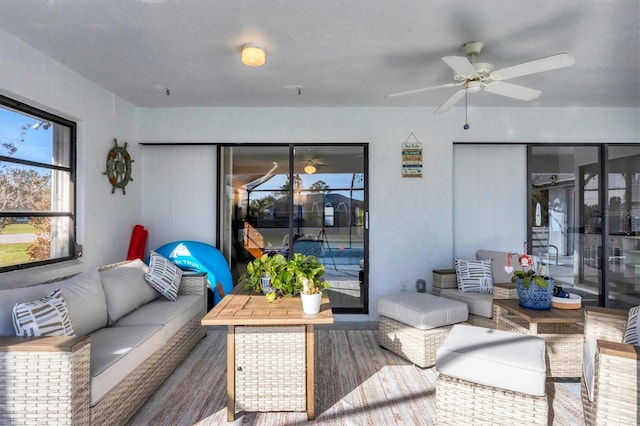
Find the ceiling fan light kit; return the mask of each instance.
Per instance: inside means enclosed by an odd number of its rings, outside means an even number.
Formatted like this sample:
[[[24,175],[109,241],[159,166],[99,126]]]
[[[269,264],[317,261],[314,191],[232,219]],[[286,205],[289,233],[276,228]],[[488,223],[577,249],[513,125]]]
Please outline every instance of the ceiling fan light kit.
[[[574,59],[568,53],[561,53],[525,63],[496,70],[493,64],[484,62],[476,62],[476,57],[480,52],[484,44],[478,41],[474,41],[463,44],[462,48],[467,57],[459,56],[446,56],[441,58],[453,71],[453,82],[440,85],[394,93],[387,95],[389,98],[428,91],[436,89],[463,86],[452,94],[434,113],[441,113],[449,110],[468,94],[484,90],[491,93],[524,101],[530,101],[541,95],[543,91],[505,82],[504,80],[566,67],[574,65]]]
[[[310,163],[304,167],[304,170],[306,174],[313,174],[315,173],[317,169],[316,168],[313,164]]]
[[[241,59],[243,64],[247,66],[253,67],[257,67],[261,66],[265,64],[266,58],[265,51],[261,47],[254,44],[246,44],[242,49]]]

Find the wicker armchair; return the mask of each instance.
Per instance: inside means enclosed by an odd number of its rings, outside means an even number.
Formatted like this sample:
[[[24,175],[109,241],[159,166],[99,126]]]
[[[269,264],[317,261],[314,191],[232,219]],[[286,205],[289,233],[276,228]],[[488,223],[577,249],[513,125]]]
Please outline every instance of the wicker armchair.
[[[635,425],[640,423],[640,412],[637,404],[640,399],[640,347],[621,343],[622,342],[628,316],[627,311],[593,307],[586,307],[585,312],[585,348],[589,341],[596,342],[594,372],[594,389],[591,401],[587,389],[588,383],[585,372],[582,376],[581,391],[586,425],[605,424]]]

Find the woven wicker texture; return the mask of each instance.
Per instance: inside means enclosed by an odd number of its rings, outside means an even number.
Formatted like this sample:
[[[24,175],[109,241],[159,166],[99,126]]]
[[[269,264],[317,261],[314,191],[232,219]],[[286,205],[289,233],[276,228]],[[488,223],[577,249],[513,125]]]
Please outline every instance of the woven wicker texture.
[[[582,376],[582,358],[584,338],[583,332],[584,328],[578,324],[560,323],[541,323],[537,325],[537,332],[535,335],[545,339],[546,349],[546,354],[547,376],[559,378],[577,378]],[[527,321],[516,317],[496,314],[496,310],[494,306],[494,318],[498,329],[524,334],[531,334],[529,328]]]
[[[433,283],[432,290],[432,294],[438,296],[440,295],[440,290],[448,288],[457,288],[456,275],[455,270],[434,270],[432,274]]]
[[[238,325],[235,329],[236,359],[236,410],[257,411],[306,411],[306,371],[305,326],[246,327]]]
[[[640,424],[640,412],[638,406],[638,402],[640,398],[640,360],[611,355],[598,352],[596,356],[594,399],[593,403],[589,400],[584,377],[582,378],[581,391],[585,422],[589,426],[599,424],[632,425]],[[626,311],[606,310],[602,309],[606,314],[585,310],[585,339],[598,339],[621,343],[626,325]]]
[[[40,425],[44,423],[60,425],[89,424],[89,367],[90,343],[75,351],[71,352],[24,352],[18,351],[0,352],[0,425]]]
[[[377,336],[378,344],[404,358],[423,368],[430,367],[435,365],[435,354],[436,350],[451,329],[452,325],[425,330],[421,330],[403,323],[384,316],[379,316],[379,324]]]
[[[124,424],[155,391],[206,334],[206,328],[199,323],[206,312],[206,275],[184,276],[180,286],[180,294],[195,294],[203,296],[202,310],[161,348],[92,407],[90,407],[90,343],[72,352],[53,351],[49,352],[5,351],[0,352],[0,424],[23,425],[53,424],[58,425],[105,425]],[[120,262],[115,264],[103,266],[100,270],[110,269],[128,262]]]
[[[436,383],[437,425],[444,425],[547,425],[548,419],[548,404],[546,396],[541,397],[485,386],[439,374]]]

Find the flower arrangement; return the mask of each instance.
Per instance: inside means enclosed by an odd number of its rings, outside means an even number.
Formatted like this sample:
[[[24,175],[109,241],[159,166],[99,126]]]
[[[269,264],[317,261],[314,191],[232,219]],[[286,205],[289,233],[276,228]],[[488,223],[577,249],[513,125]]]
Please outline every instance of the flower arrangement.
[[[545,289],[549,289],[549,284],[548,280],[552,278],[540,275],[538,270],[536,271],[533,259],[530,255],[526,254],[527,244],[525,241],[524,246],[524,254],[518,256],[518,262],[522,269],[513,271],[513,268],[511,265],[511,256],[515,253],[509,253],[507,257],[507,265],[504,269],[508,272],[514,271],[510,282],[515,283],[520,278],[525,289],[528,289],[532,282],[538,286]]]

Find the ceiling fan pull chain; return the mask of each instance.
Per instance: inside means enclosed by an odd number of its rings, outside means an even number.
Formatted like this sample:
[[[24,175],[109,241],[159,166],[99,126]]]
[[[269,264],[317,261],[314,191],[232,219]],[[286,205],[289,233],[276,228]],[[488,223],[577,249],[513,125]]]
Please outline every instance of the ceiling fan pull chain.
[[[463,125],[464,130],[468,130],[470,127],[468,123],[468,89],[465,89],[465,122],[464,127]]]

